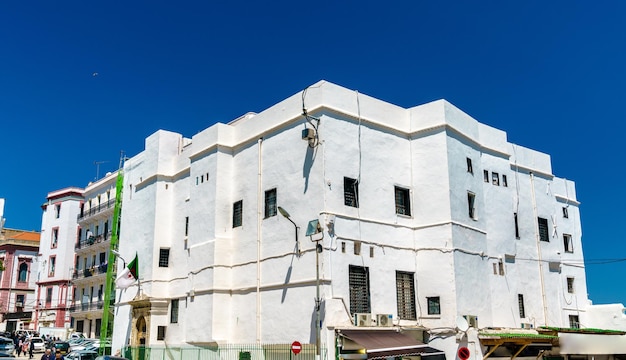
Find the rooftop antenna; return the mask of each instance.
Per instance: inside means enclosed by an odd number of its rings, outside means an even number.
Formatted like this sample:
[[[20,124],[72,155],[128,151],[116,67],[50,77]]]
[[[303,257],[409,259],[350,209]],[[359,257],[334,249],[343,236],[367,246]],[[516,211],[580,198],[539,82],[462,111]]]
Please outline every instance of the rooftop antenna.
[[[99,174],[100,164],[107,163],[110,161],[94,161],[94,165],[96,165],[96,174],[95,181],[97,181],[99,177]]]

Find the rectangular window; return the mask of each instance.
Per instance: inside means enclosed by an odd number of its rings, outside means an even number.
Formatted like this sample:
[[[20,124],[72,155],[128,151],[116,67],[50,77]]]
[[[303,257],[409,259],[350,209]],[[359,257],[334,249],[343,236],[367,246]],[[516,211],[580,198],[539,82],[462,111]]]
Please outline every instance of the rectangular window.
[[[165,339],[166,331],[166,326],[157,326],[157,340],[163,340]]]
[[[396,272],[397,307],[397,312],[399,319],[416,320],[415,288],[414,285],[414,273],[397,271]]]
[[[574,329],[578,329],[580,328],[580,324],[579,317],[576,315],[569,315],[569,318],[570,328]]]
[[[563,234],[564,250],[565,252],[569,253],[573,253],[574,249],[573,250],[572,236],[568,234]]]
[[[484,170],[483,173],[484,182],[488,183],[489,181],[489,172],[488,170]]]
[[[404,215],[409,216],[411,215],[410,202],[410,194],[409,189],[407,189],[396,186],[395,189],[395,198],[396,214]]]
[[[438,297],[427,297],[427,303],[428,315],[439,315],[441,314],[440,305],[440,297],[436,296]]]
[[[54,277],[55,273],[56,261],[56,256],[51,256],[49,259],[49,277]]]
[[[277,213],[277,192],[276,188],[273,189],[265,191],[265,218],[274,217]]]
[[[371,311],[370,303],[369,280],[369,271],[367,267],[349,265],[349,284],[350,310],[351,314],[360,313],[370,313]]]
[[[159,267],[168,267],[169,265],[169,259],[170,249],[168,248],[162,248],[160,249],[159,258]]]
[[[538,228],[540,240],[541,241],[549,242],[548,220],[544,218],[538,218]]]
[[[60,216],[61,206],[61,204],[56,204],[54,208],[55,209],[54,212],[55,218],[57,218],[57,220]]]
[[[568,209],[567,207],[563,207],[562,210],[563,214],[563,218],[567,218],[569,217],[568,213]]]
[[[233,204],[233,228],[239,227],[242,226],[242,210],[243,202],[244,201],[240,200]]]
[[[475,219],[476,219],[475,202],[475,194],[471,192],[469,192],[467,193],[468,201],[468,214],[470,218]]]
[[[185,217],[185,236],[188,236],[189,230],[189,217],[187,217],[189,216]]]
[[[179,299],[173,299],[171,300],[170,317],[170,323],[178,323],[179,305]]]
[[[16,295],[16,301],[15,305],[17,309],[18,312],[21,312],[24,306],[25,296],[26,295]]]
[[[507,176],[503,174],[502,177],[502,184],[504,187],[508,187],[508,183]]]
[[[499,182],[500,182],[499,178],[499,174],[495,172],[493,172],[492,175],[492,184],[498,186],[499,186]]]
[[[514,213],[514,217],[515,235],[516,239],[520,239],[519,225],[518,218],[518,214],[516,213]]]
[[[576,292],[574,290],[574,278],[572,277],[567,277],[567,289],[568,293],[574,294],[572,293]]]
[[[467,172],[473,174],[473,169],[472,162],[471,158],[467,157],[469,158],[466,158],[467,166]]]
[[[51,244],[51,248],[57,248],[58,244],[59,234],[59,228],[57,227],[53,228],[52,227],[52,232],[51,237],[52,235]]]
[[[52,287],[48,287],[47,289],[46,287],[46,296],[45,300],[46,304],[50,304],[52,303],[52,299],[53,289]]]
[[[518,294],[518,302],[519,312],[520,318],[524,318],[526,317],[525,314],[524,299],[522,294]]]
[[[358,199],[358,181],[355,179],[344,177],[344,204],[347,206],[359,208]]]

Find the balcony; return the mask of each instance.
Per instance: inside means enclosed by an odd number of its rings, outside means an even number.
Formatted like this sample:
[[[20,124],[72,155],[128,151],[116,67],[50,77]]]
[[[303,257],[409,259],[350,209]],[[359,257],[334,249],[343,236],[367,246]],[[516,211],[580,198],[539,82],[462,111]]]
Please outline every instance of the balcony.
[[[94,277],[93,281],[94,280],[98,280],[95,277],[105,276],[107,271],[108,263],[103,263],[99,265],[82,269],[74,269],[72,272],[72,282],[80,281],[81,280]]]
[[[110,230],[109,232],[101,234],[95,236],[91,236],[87,238],[81,240],[75,244],[75,250],[78,250],[86,248],[91,246],[97,244],[104,242],[110,239],[111,234]]]
[[[95,205],[77,215],[77,221],[83,221],[91,217],[102,213],[110,209],[111,211],[114,207],[115,203],[115,199],[111,199],[106,202],[98,205]]]

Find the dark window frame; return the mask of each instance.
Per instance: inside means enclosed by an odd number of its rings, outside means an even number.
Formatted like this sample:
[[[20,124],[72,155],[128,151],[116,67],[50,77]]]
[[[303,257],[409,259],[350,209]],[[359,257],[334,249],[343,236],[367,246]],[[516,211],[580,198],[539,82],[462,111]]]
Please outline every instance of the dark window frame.
[[[233,203],[233,209],[232,220],[233,222],[232,226],[233,228],[240,227],[242,226],[243,216],[243,200],[240,200]]]
[[[170,248],[160,248],[159,253],[159,262],[158,266],[161,267],[169,267]]]
[[[171,300],[170,313],[170,323],[178,323],[179,313],[179,299],[173,299]]]
[[[264,204],[265,202],[264,216],[265,218],[269,218],[277,215],[277,190],[278,189],[274,188],[265,191]]]
[[[370,283],[369,280],[369,268],[355,265],[349,265],[349,288],[350,310],[351,314],[360,313],[371,313]]]
[[[416,320],[417,318],[415,295],[414,273],[401,271],[396,271],[396,282],[397,304],[397,313],[399,319],[410,320]]]
[[[357,179],[347,178],[349,177],[344,177],[344,205],[357,208],[359,207],[359,194],[358,187],[359,183]]]
[[[547,218],[544,218],[538,217],[537,223],[538,223],[539,240],[541,241],[548,242],[550,241],[549,236],[549,223]]]
[[[399,186],[394,186],[395,207],[395,211],[397,215],[411,216],[411,210],[410,191],[408,188],[404,188]]]
[[[520,318],[524,318],[526,317],[524,299],[523,294],[518,294],[518,306]]]
[[[441,304],[440,297],[438,296],[435,296],[431,297],[427,297],[427,311],[428,315],[441,315]]]

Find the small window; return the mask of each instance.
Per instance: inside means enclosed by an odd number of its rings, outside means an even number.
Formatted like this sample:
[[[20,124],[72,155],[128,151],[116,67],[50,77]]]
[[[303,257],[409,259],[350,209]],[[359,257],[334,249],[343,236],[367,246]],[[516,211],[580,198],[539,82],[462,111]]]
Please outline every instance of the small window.
[[[170,323],[178,323],[179,303],[179,299],[172,299],[171,301],[170,314]]]
[[[488,183],[489,181],[489,172],[488,170],[484,170],[483,173],[484,182]]]
[[[525,315],[524,298],[522,294],[518,294],[518,302],[519,312],[520,318],[524,318],[526,317]]]
[[[344,177],[344,204],[347,206],[359,208],[358,195],[358,181],[355,179]]]
[[[61,204],[56,204],[54,208],[55,210],[54,214],[56,219],[60,218],[61,206]]]
[[[395,200],[396,214],[410,216],[411,214],[410,201],[410,197],[409,189],[403,188],[396,186],[395,189]]]
[[[475,202],[475,194],[471,192],[469,192],[467,193],[468,201],[468,214],[471,219],[476,219]]]
[[[518,214],[516,213],[514,213],[514,219],[515,233],[515,237],[516,239],[520,239],[519,225],[518,218]]]
[[[466,157],[467,167],[467,172],[471,174],[473,174],[473,172],[472,159],[468,157],[467,159]]]
[[[19,265],[18,276],[18,281],[21,282],[26,282],[28,277],[28,264],[24,262]]]
[[[570,328],[575,329],[579,329],[580,327],[580,325],[579,316],[575,315],[569,315],[569,318]]]
[[[370,258],[373,258],[374,256],[374,247],[372,246],[370,246],[369,250],[369,254]]]
[[[157,326],[157,340],[163,340],[165,339],[166,331],[166,326]]]
[[[52,232],[51,237],[52,235],[51,244],[51,248],[57,248],[58,244],[59,236],[59,228],[56,228],[56,227],[52,229]]]
[[[572,277],[567,277],[567,289],[568,293],[574,294],[574,278]]]
[[[508,183],[507,176],[503,174],[502,177],[502,184],[504,187],[508,187]]]
[[[569,217],[568,212],[568,207],[563,207],[562,210],[563,214],[563,218],[567,218]]]
[[[540,242],[541,241],[549,242],[548,220],[544,218],[538,218],[538,229],[540,238]]]
[[[369,283],[369,269],[365,267],[349,265],[349,288],[350,310],[350,314],[361,313],[371,313]]]
[[[569,234],[563,234],[564,250],[567,253],[573,253],[574,249],[573,250],[572,236]]]
[[[492,184],[498,186],[500,185],[499,174],[495,172],[493,172],[492,175]]]
[[[55,274],[56,258],[55,256],[51,256],[49,259],[49,277],[54,277]]]
[[[359,241],[354,241],[354,255],[360,255],[361,253],[361,242]]]
[[[499,273],[500,276],[504,276],[505,274],[504,268],[504,264],[502,260],[501,259],[498,263],[498,267]]]
[[[160,249],[159,258],[159,267],[168,267],[169,265],[169,259],[170,249],[168,248],[162,248]]]
[[[276,216],[277,212],[277,193],[276,188],[273,189],[265,191],[265,218]]]
[[[436,296],[438,297],[427,297],[427,301],[428,315],[439,315],[441,314],[440,305],[440,297]]]
[[[53,289],[52,287],[48,287],[47,289],[46,287],[46,296],[45,300],[46,304],[50,304],[52,303]]]
[[[241,199],[233,204],[233,228],[239,227],[242,226],[242,209],[243,203]]]
[[[189,217],[187,217],[189,216],[185,217],[185,236],[188,236],[189,230]]]

